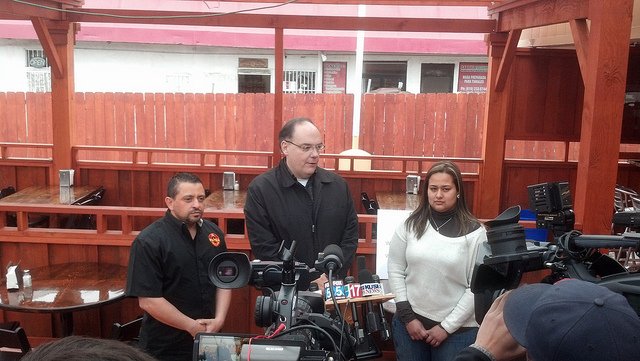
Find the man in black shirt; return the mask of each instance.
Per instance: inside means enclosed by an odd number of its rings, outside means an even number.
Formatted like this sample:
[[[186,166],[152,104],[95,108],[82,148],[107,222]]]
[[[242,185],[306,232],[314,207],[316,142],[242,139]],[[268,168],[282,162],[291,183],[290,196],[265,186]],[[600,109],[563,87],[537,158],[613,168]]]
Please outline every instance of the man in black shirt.
[[[192,357],[194,336],[199,332],[218,332],[222,327],[230,304],[231,290],[217,289],[208,279],[208,266],[211,259],[219,253],[226,251],[223,233],[215,224],[202,218],[205,195],[204,188],[199,178],[191,173],[178,173],[170,180],[165,201],[168,209],[164,217],[145,228],[132,243],[130,254],[126,294],[138,297],[140,307],[144,310],[144,314],[139,343],[144,350],[159,360],[190,361]]]

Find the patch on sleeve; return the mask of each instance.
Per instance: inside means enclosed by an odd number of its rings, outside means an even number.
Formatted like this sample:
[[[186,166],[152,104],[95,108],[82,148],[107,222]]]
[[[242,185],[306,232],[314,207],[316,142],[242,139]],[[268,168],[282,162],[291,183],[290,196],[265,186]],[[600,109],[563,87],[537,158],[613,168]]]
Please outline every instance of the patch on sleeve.
[[[214,247],[218,247],[219,246],[221,241],[219,236],[215,233],[210,233],[208,237],[210,242]]]

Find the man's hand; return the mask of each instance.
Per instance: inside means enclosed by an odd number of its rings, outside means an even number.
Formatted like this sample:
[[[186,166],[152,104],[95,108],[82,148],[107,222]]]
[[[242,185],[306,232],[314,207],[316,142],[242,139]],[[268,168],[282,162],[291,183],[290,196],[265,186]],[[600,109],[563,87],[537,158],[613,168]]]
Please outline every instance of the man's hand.
[[[195,339],[196,334],[200,332],[206,332],[206,328],[205,325],[200,322],[202,320],[193,320],[193,321],[190,326],[186,331],[190,333],[192,337],[194,337]]]
[[[323,273],[320,277],[313,281],[311,282],[315,282],[318,286],[320,290],[321,288],[323,291],[325,283],[328,282],[328,278],[326,274]]]
[[[503,314],[504,304],[508,296],[509,291],[496,299],[485,316],[483,321],[479,329],[475,343],[490,352],[498,361],[511,360],[525,354],[526,350],[516,342],[509,332],[504,321]]]
[[[224,321],[217,318],[213,318],[215,319],[200,319],[196,320],[199,324],[205,327],[205,331],[203,332],[211,333],[220,331],[223,325]]]

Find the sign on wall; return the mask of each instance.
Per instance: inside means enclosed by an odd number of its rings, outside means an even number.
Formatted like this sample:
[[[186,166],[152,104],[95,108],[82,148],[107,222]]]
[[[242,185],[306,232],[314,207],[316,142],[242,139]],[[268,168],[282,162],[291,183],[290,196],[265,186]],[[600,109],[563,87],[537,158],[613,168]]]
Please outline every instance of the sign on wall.
[[[346,86],[347,66],[347,62],[323,62],[323,93],[346,93]]]
[[[479,93],[486,92],[487,88],[487,81],[488,63],[459,63],[458,86],[458,92],[468,92]]]

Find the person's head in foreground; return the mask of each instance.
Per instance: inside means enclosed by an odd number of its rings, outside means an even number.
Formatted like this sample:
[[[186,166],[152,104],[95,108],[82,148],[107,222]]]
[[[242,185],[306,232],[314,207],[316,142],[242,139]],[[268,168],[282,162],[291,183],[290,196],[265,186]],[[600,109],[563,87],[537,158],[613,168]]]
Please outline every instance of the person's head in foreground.
[[[495,301],[482,324],[476,343],[492,352],[497,360],[508,360],[520,356],[526,351],[527,359],[534,361],[635,361],[640,359],[640,318],[627,301],[625,297],[604,287],[591,283],[574,279],[566,279],[553,284],[536,284],[526,285],[507,293]]]
[[[89,360],[96,361],[155,361],[156,359],[140,350],[123,342],[109,339],[103,339],[78,336],[69,336],[35,347],[20,360],[25,361],[85,361]]]

